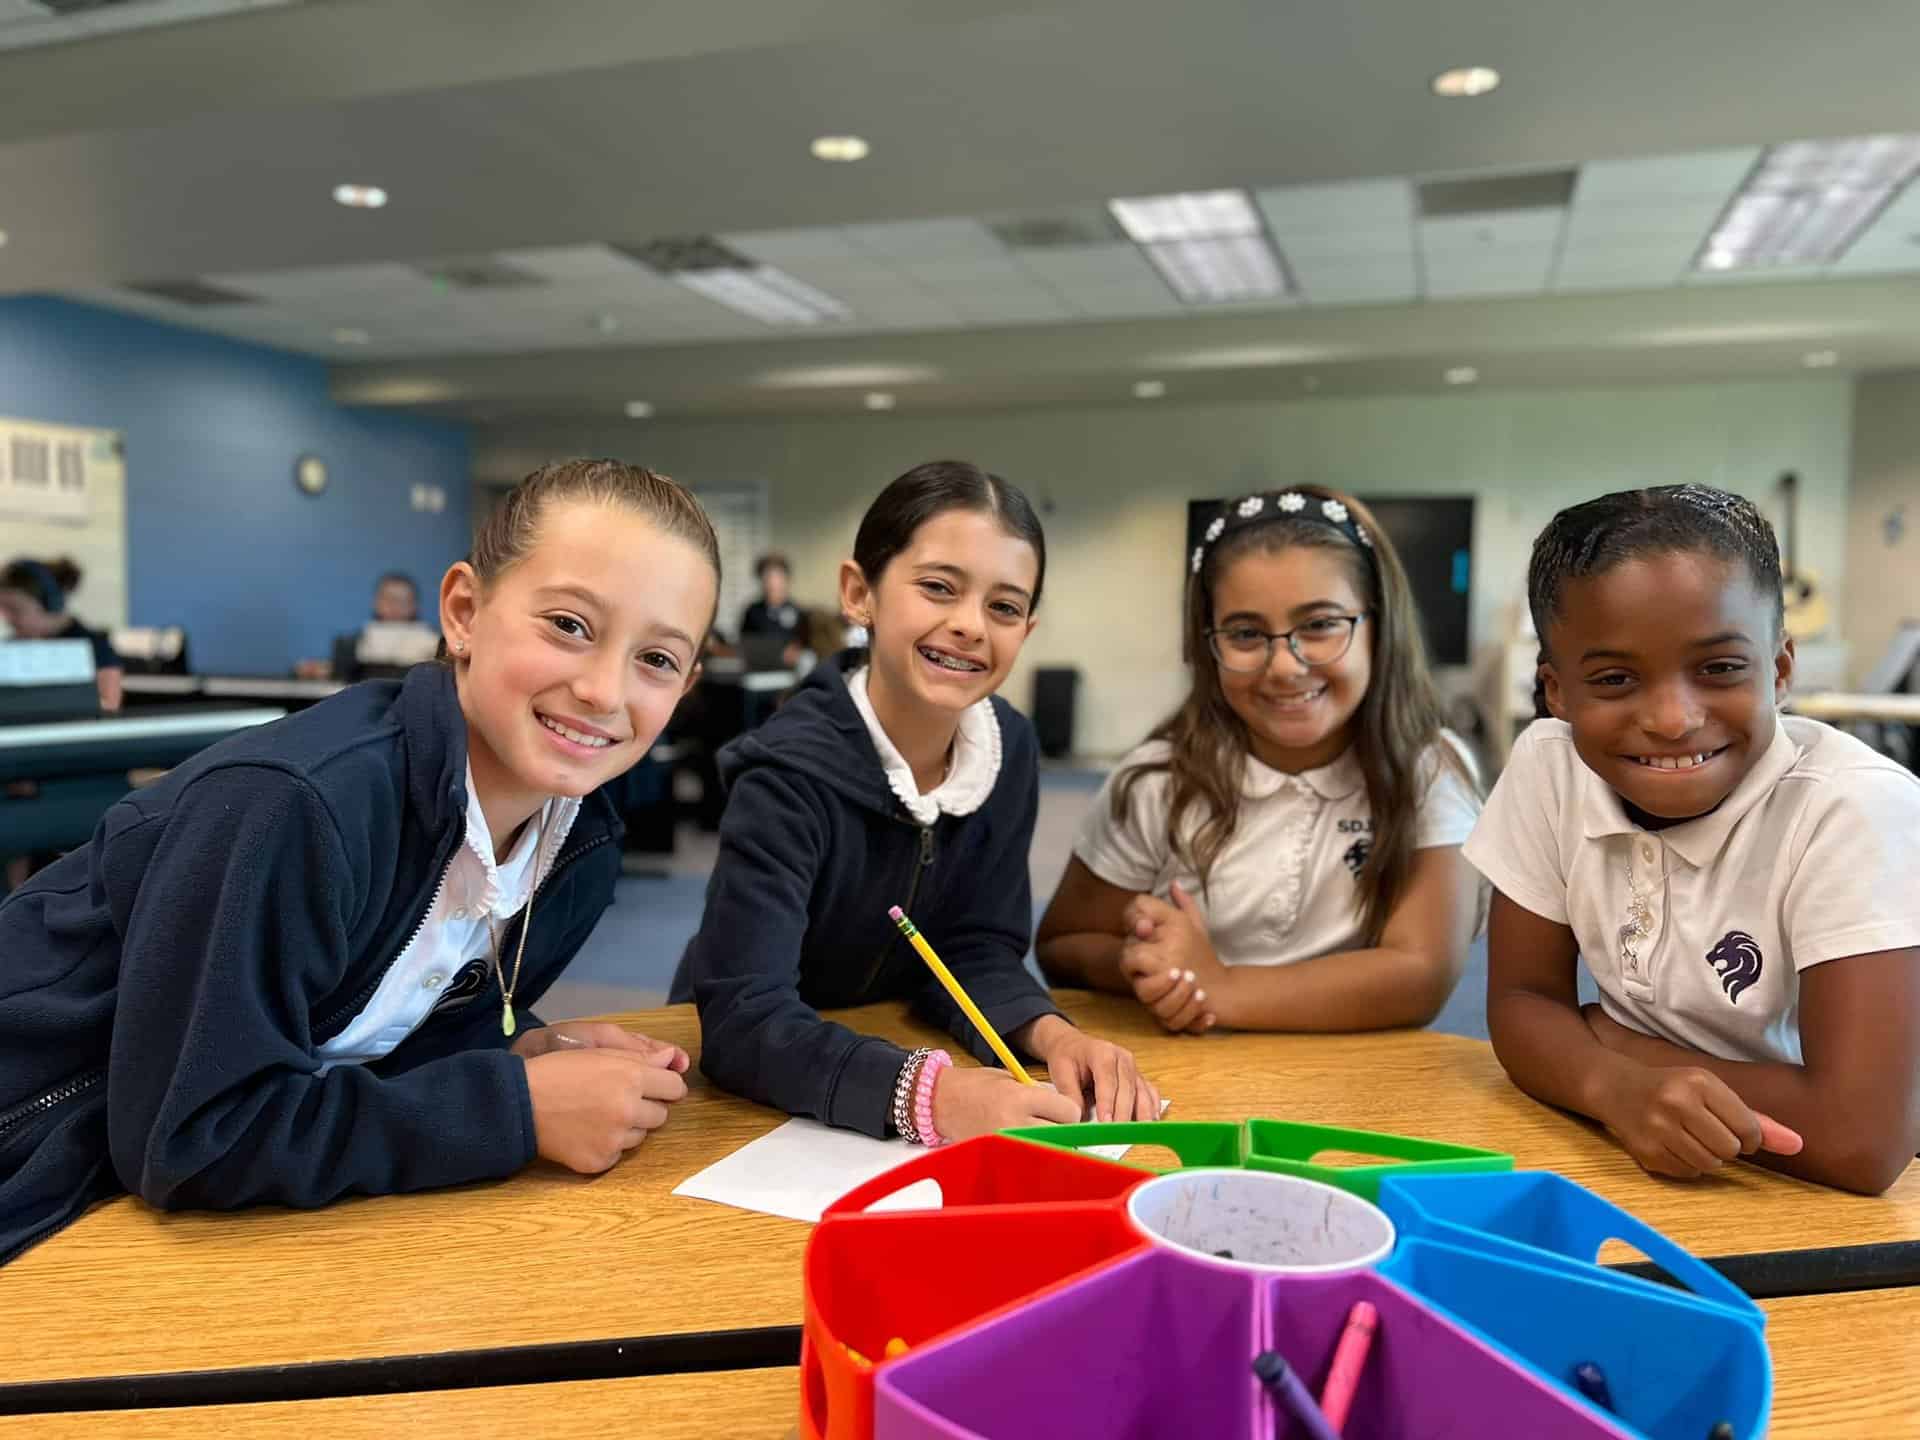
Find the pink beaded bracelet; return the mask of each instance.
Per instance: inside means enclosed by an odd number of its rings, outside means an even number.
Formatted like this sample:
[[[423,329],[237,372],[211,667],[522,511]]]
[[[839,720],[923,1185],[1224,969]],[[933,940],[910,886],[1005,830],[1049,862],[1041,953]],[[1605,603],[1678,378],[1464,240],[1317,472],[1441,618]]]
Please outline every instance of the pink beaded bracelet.
[[[933,1098],[935,1083],[940,1072],[952,1065],[951,1055],[943,1050],[935,1050],[925,1056],[919,1071],[915,1088],[914,1125],[922,1144],[931,1147],[946,1143],[946,1137],[941,1136],[935,1127],[933,1115]]]

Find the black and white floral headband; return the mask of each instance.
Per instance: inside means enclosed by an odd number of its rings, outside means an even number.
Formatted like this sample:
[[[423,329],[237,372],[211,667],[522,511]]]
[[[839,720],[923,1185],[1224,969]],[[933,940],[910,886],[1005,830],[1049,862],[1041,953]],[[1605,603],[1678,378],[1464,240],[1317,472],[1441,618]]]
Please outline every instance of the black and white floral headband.
[[[1208,552],[1224,534],[1256,524],[1279,520],[1299,520],[1322,524],[1336,530],[1366,554],[1370,567],[1377,564],[1373,552],[1373,541],[1365,529],[1351,517],[1348,506],[1336,499],[1311,496],[1299,491],[1256,493],[1239,500],[1223,502],[1220,513],[1209,523],[1191,558],[1191,572],[1198,576]]]

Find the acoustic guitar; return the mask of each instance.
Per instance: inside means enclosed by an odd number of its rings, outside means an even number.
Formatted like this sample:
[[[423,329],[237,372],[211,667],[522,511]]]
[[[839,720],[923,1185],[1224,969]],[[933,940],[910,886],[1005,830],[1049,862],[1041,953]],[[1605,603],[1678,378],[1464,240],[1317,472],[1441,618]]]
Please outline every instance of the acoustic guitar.
[[[1830,627],[1831,617],[1818,573],[1798,566],[1796,555],[1798,492],[1798,474],[1790,471],[1782,474],[1779,483],[1783,504],[1783,526],[1782,583],[1785,629],[1796,640],[1816,640]]]

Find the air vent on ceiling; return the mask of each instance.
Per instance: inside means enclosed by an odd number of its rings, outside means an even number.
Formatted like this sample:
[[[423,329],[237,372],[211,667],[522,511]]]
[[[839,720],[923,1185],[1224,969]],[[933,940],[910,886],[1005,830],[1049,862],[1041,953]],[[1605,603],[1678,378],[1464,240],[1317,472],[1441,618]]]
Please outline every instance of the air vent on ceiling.
[[[1431,218],[1562,207],[1570,203],[1577,172],[1571,169],[1420,182],[1416,185],[1421,217]]]
[[[177,304],[195,307],[209,307],[259,303],[257,297],[191,279],[174,281],[156,281],[125,284],[120,288]]]
[[[1125,238],[1107,211],[1099,206],[1006,217],[986,222],[988,227],[1009,249],[1049,249],[1082,247],[1110,243]]]
[[[511,289],[549,284],[545,276],[486,256],[452,258],[422,264],[416,267],[428,279],[454,289],[473,290]]]
[[[710,270],[752,269],[755,262],[737,253],[710,236],[662,237],[636,246],[613,246],[619,251],[664,274]]]

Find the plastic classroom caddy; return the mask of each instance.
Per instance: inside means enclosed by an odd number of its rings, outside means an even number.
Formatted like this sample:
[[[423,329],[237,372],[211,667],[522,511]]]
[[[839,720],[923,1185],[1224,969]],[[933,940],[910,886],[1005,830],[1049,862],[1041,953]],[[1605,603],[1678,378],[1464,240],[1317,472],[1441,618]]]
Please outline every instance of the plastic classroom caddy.
[[[1764,1434],[1773,1384],[1761,1311],[1716,1271],[1616,1206],[1550,1172],[1513,1172],[1511,1156],[1406,1137],[1253,1119],[1243,1124],[1082,1125],[1009,1132],[928,1151],[845,1195],[825,1212],[806,1249],[799,1434],[813,1440],[986,1440],[1045,1433],[1052,1440],[1132,1440],[1164,1435],[1290,1440],[1304,1433],[1272,1402],[1251,1371],[1255,1354],[1276,1349],[1317,1395],[1353,1302],[1366,1298],[1379,1312],[1378,1330],[1343,1432],[1345,1440],[1447,1440],[1466,1435],[1526,1436],[1528,1440],[1705,1440],[1722,1421],[1742,1440]],[[1378,1263],[1298,1267],[1182,1247],[1142,1187],[1169,1188],[1146,1167],[1080,1153],[1084,1146],[1147,1143],[1172,1152],[1196,1202],[1236,1187],[1226,1170],[1366,1210],[1389,1241]],[[1632,1244],[1668,1274],[1670,1286],[1599,1266],[1596,1256],[1608,1239]],[[1602,1410],[1577,1392],[1570,1376],[1580,1363],[1597,1364],[1608,1379],[1613,1410]],[[936,1185],[927,1209],[897,1209],[903,1189]],[[1316,1162],[1336,1150],[1384,1160],[1348,1168]],[[887,1359],[891,1339],[910,1348]]]

